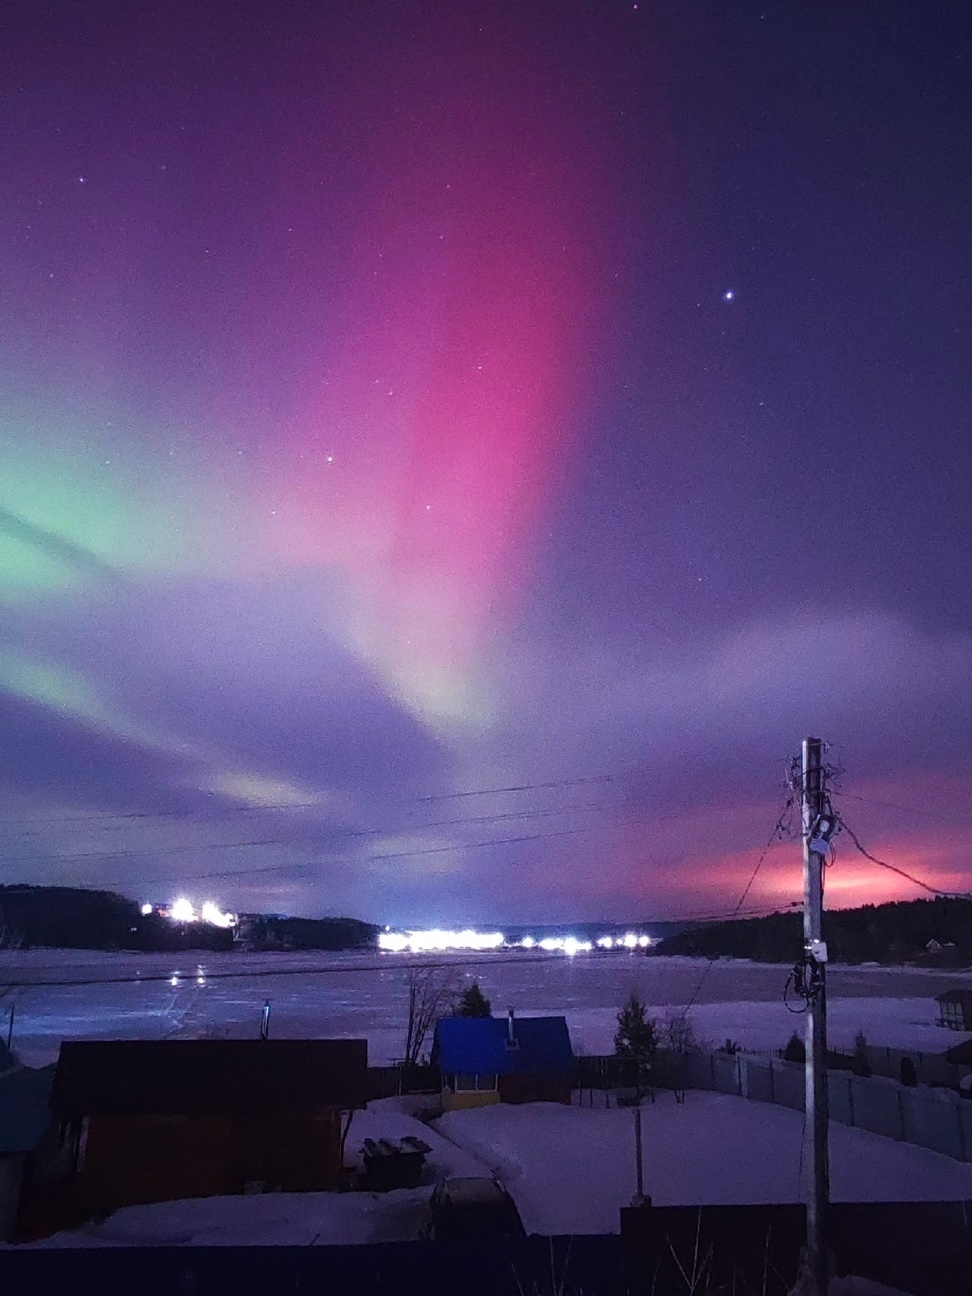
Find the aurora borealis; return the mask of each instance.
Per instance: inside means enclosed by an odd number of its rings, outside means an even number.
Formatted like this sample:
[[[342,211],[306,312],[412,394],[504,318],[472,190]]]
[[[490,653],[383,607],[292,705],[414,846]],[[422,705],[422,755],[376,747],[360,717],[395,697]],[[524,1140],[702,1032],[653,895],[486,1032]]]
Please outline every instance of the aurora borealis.
[[[3,880],[113,886],[143,900],[186,893],[231,907],[423,924],[675,916],[731,910],[781,810],[784,762],[808,732],[833,741],[847,819],[875,853],[945,889],[972,890],[972,656],[969,211],[964,188],[972,153],[972,23],[959,7],[937,0],[902,16],[867,4],[841,15],[756,4],[365,0],[359,3],[13,2],[0,19],[6,122],[0,149],[0,845]],[[844,838],[828,886],[837,905],[920,893],[856,855]],[[799,846],[775,846],[749,900],[754,909],[798,896]]]

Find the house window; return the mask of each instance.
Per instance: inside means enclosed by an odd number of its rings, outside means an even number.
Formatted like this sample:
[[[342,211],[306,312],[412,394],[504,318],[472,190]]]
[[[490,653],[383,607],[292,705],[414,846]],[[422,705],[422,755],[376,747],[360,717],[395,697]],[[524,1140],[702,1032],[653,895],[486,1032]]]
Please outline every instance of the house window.
[[[964,1024],[964,1014],[961,1003],[956,1001],[946,1001],[942,1004],[941,1011],[941,1016],[943,1024],[950,1027],[961,1029]]]
[[[470,1092],[491,1091],[497,1089],[497,1076],[493,1074],[458,1074],[453,1077],[453,1088],[455,1092]]]

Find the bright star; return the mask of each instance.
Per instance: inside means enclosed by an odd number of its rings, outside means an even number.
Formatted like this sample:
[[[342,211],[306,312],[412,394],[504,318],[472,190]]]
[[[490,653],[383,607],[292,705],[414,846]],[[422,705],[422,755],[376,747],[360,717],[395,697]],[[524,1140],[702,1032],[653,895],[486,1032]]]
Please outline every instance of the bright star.
[[[735,298],[735,292],[731,289],[727,289],[722,295],[723,300],[728,303],[732,302]]]

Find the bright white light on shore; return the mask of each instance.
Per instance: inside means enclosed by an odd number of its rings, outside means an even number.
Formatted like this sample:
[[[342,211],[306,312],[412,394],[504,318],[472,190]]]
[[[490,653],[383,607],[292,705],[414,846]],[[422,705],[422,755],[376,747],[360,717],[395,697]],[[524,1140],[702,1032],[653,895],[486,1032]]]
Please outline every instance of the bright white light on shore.
[[[626,933],[622,938],[621,942],[626,949],[633,949],[637,947],[638,939],[636,934],[632,933]]]
[[[550,952],[562,949],[564,944],[563,938],[547,937],[542,939],[539,943],[540,948],[545,951]]]
[[[599,948],[609,950],[613,948],[614,942],[613,938],[610,936],[604,936],[597,939],[596,943]]]
[[[587,952],[591,950],[592,946],[590,941],[581,941],[571,935],[565,938],[563,942],[563,949],[565,954],[572,956],[579,952]]]
[[[197,916],[191,901],[185,898],[179,898],[172,905],[170,911],[170,917],[173,921],[182,922],[191,922],[195,921]]]
[[[142,916],[149,916],[153,911],[153,905],[147,902],[140,905],[140,911]]]
[[[535,946],[536,942],[532,936],[526,935],[520,943],[522,948],[531,949]]]
[[[407,948],[409,943],[407,937],[402,934],[387,932],[380,933],[378,943],[380,949],[392,952],[399,952]]]
[[[641,934],[638,938],[637,942],[639,947],[644,948],[648,947],[651,944],[650,939],[647,935]]]
[[[229,912],[223,913],[213,901],[207,901],[202,905],[201,914],[201,920],[221,928],[228,928],[235,925],[235,916]]]
[[[412,952],[421,952],[459,950],[489,950],[498,948],[506,942],[501,932],[480,933],[469,928],[459,931],[432,929],[428,930],[414,930],[403,933],[385,932],[380,934],[378,940],[379,948],[390,952],[400,952],[407,949]]]

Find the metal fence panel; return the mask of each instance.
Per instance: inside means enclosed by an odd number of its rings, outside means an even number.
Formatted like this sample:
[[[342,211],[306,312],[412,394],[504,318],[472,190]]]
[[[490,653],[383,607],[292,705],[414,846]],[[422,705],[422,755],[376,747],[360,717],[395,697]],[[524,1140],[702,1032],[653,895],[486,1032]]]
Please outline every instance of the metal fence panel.
[[[739,1095],[740,1091],[739,1075],[735,1055],[715,1053],[711,1055],[712,1065],[713,1085],[716,1090],[725,1094]]]
[[[904,1137],[904,1126],[902,1106],[899,1092],[902,1087],[883,1077],[855,1077],[850,1078],[852,1089],[854,1122],[857,1126],[883,1136],[899,1140]]]
[[[805,1070],[801,1063],[780,1062],[774,1065],[774,1077],[775,1099],[778,1104],[803,1113],[805,1103]]]
[[[957,1159],[962,1159],[962,1141],[961,1120],[957,1104],[962,1101],[958,1096],[952,1096],[943,1091],[902,1087],[899,1092],[903,1118],[904,1140]]]
[[[829,1072],[828,1077],[828,1095],[830,1116],[835,1122],[853,1126],[855,1122],[854,1115],[852,1078],[847,1072]]]

